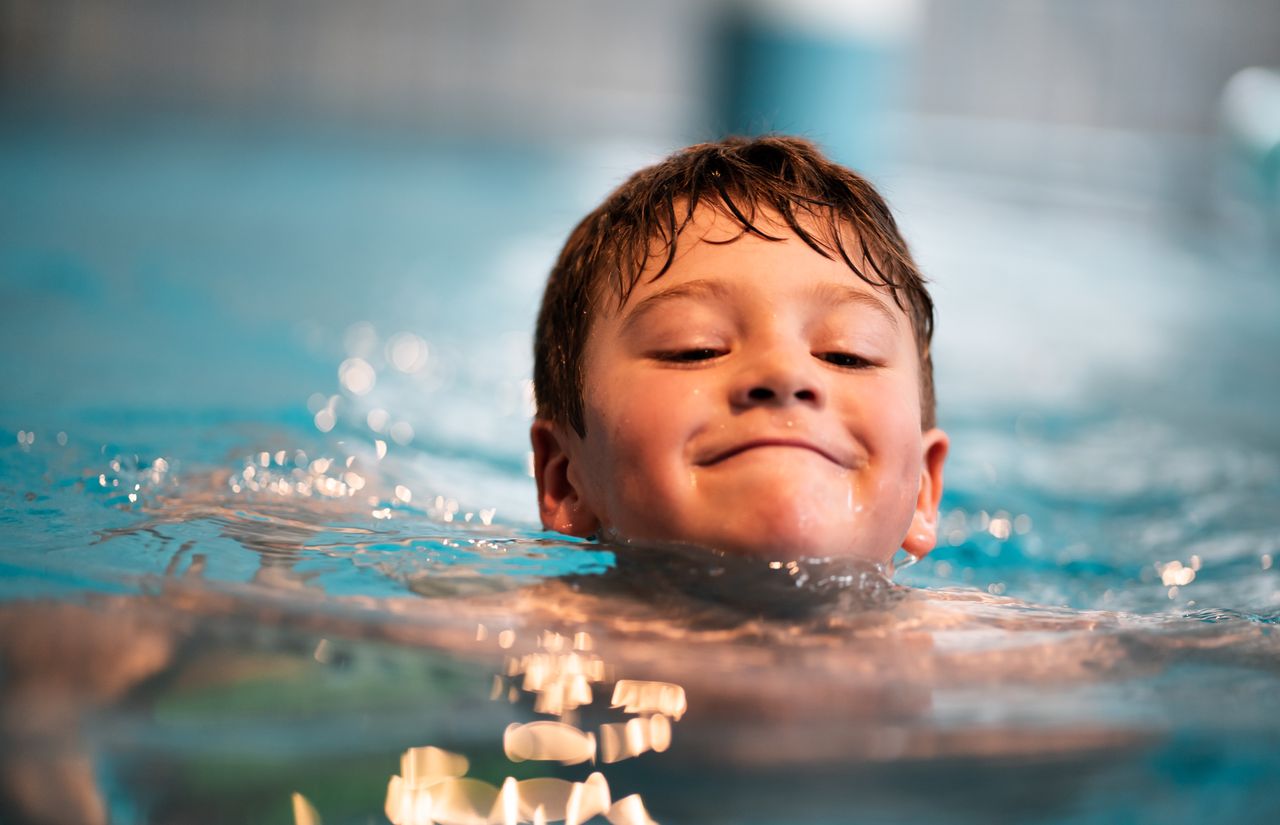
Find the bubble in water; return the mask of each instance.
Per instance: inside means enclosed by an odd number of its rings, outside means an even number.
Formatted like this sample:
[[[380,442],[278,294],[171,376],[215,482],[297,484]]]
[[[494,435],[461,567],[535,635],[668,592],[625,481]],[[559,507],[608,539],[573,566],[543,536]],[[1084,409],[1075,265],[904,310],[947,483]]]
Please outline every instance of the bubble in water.
[[[387,343],[386,352],[388,361],[399,371],[405,373],[414,373],[420,371],[426,364],[429,352],[427,344],[421,337],[409,332],[401,332],[393,336]]]
[[[126,501],[131,505],[145,502],[153,496],[172,487],[177,481],[170,475],[171,465],[167,459],[159,456],[149,461],[135,455],[115,457],[108,463],[109,473],[99,473],[97,479],[98,487],[109,490],[120,490],[125,493],[122,499],[111,498],[112,503],[121,504]]]
[[[376,382],[376,372],[368,362],[358,357],[352,357],[342,362],[339,367],[338,374],[340,382],[346,390],[357,396],[364,395],[373,389]]]
[[[391,426],[389,433],[392,439],[398,444],[404,446],[410,444],[414,437],[414,431],[412,426],[406,421],[399,421]]]
[[[1191,566],[1184,566],[1180,560],[1175,560],[1163,565],[1158,565],[1162,583],[1167,586],[1176,587],[1186,586],[1196,578],[1196,571]]]
[[[366,420],[367,425],[372,431],[382,433],[386,428],[390,418],[389,414],[386,410],[379,408],[373,408],[367,413]]]
[[[332,409],[326,407],[315,414],[314,423],[317,429],[321,432],[330,432],[336,424],[336,418]]]

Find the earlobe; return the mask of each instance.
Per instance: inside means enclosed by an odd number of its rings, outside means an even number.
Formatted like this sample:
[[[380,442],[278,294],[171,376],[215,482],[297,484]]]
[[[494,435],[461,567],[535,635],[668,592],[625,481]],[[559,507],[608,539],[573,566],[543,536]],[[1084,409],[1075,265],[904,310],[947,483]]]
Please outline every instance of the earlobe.
[[[531,426],[531,439],[533,451],[533,466],[541,523],[545,529],[585,538],[596,532],[600,525],[599,520],[581,496],[578,487],[579,483],[572,464],[572,459],[567,441],[571,437],[550,421],[536,419]]]
[[[943,467],[949,448],[949,438],[942,430],[935,428],[925,432],[922,437],[923,449],[921,477],[915,512],[909,529],[901,547],[918,558],[928,554],[936,546],[938,529],[939,506],[943,488]]]

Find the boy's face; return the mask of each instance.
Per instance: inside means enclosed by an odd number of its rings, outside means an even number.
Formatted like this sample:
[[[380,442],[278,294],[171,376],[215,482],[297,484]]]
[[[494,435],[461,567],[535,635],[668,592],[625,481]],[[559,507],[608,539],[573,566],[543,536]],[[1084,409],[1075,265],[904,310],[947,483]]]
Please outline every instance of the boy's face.
[[[900,546],[919,556],[933,548],[947,439],[940,430],[921,431],[919,360],[910,321],[887,292],[864,283],[842,263],[819,255],[777,221],[758,224],[782,242],[759,239],[713,210],[700,209],[681,236],[674,265],[656,282],[643,276],[624,307],[616,311],[610,302],[593,322],[584,357],[585,438],[541,420],[534,423],[535,471],[544,526],[566,533],[629,540],[674,541],[769,557],[853,555],[884,563]]]

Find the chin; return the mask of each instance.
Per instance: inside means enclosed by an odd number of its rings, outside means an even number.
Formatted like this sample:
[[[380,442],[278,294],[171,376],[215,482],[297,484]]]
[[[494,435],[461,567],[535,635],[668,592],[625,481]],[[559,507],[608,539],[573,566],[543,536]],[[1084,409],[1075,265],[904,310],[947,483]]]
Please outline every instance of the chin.
[[[863,546],[863,542],[851,541],[851,528],[829,526],[824,529],[806,529],[796,521],[777,523],[767,518],[744,523],[731,535],[717,537],[705,544],[734,554],[780,560],[801,557],[855,557],[882,564],[890,560],[897,548],[886,549],[880,546]]]
[[[754,497],[762,505],[739,509],[732,524],[718,524],[720,535],[708,536],[710,543],[727,551],[745,555],[779,558],[853,556],[876,562],[883,562],[891,558],[895,549],[884,550],[884,545],[891,544],[867,523],[849,511],[848,501],[841,496],[833,499],[830,486],[815,490],[798,484],[787,488],[789,493],[780,494],[776,487],[771,495]]]

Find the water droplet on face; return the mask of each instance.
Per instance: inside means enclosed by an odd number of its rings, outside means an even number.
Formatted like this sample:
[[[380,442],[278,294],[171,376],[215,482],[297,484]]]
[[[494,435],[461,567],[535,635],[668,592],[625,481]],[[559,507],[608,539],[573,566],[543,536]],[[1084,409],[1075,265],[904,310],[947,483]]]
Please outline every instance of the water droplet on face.
[[[891,563],[891,569],[895,571],[899,572],[913,566],[919,562],[921,558],[903,549],[899,549],[895,555]]]

